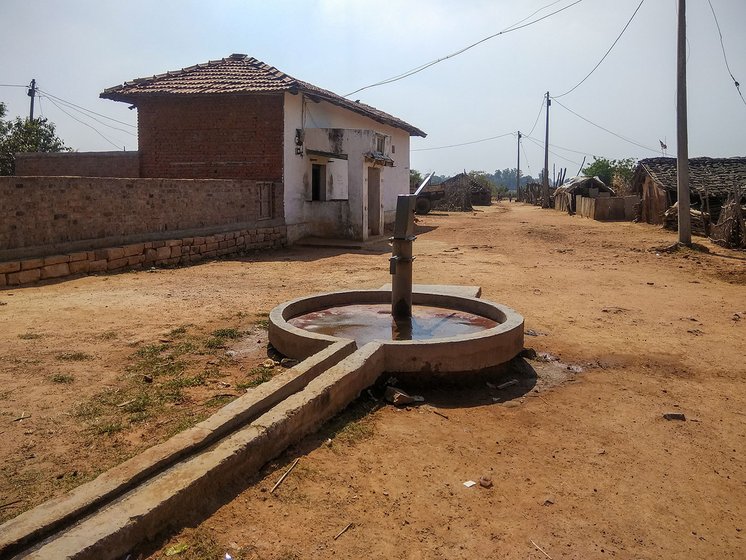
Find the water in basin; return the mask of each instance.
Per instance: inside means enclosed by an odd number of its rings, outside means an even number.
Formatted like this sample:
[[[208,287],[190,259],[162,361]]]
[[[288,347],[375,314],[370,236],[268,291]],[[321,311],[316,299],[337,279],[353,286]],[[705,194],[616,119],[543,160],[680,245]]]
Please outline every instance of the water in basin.
[[[466,312],[443,308],[424,306],[414,306],[411,319],[392,319],[390,304],[359,304],[333,307],[305,314],[288,320],[291,325],[316,333],[352,339],[360,346],[374,340],[424,340],[457,336],[479,332],[497,326],[496,322],[488,318]]]

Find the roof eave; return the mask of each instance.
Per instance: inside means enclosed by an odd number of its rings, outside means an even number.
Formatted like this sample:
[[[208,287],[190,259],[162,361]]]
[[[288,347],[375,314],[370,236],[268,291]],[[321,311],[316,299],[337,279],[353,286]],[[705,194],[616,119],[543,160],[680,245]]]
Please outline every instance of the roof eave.
[[[335,94],[329,95],[322,92],[300,86],[300,89],[304,94],[318,98],[345,109],[349,110],[383,124],[406,131],[412,136],[417,136],[425,138],[427,134],[418,128],[402,120],[395,117],[387,118],[368,111],[365,107],[357,107],[356,103],[339,97]]]

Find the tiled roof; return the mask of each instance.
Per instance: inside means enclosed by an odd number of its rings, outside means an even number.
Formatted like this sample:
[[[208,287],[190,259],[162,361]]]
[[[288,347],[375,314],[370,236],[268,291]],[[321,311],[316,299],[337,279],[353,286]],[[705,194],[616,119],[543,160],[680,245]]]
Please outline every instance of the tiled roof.
[[[389,114],[365,104],[349,100],[336,94],[290,76],[254,58],[241,54],[233,54],[226,58],[146,78],[140,78],[106,89],[99,95],[102,98],[136,104],[138,99],[157,96],[185,96],[231,94],[271,93],[276,92],[304,93],[310,97],[326,101],[370,118],[378,122],[407,131],[411,135],[426,137],[425,132]]]
[[[689,159],[690,175],[690,190],[695,191],[699,194],[720,195],[726,195],[735,187],[746,187],[746,157],[720,158],[699,157]],[[669,191],[677,191],[677,158],[661,157],[639,160],[633,182],[636,184],[642,180],[641,173],[647,173],[657,183]]]

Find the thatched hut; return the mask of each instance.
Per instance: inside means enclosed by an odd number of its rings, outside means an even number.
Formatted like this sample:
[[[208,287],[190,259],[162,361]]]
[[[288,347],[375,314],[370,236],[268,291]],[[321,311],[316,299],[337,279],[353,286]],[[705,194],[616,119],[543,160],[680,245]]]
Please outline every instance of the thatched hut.
[[[690,177],[690,201],[692,210],[706,216],[709,223],[718,223],[721,207],[736,190],[740,189],[746,192],[746,157],[722,158],[699,157],[689,159]],[[632,181],[632,189],[642,197],[640,220],[653,224],[663,224],[665,220],[664,215],[677,201],[677,162],[675,158],[661,157],[640,160],[634,173]]]
[[[460,173],[440,183],[438,187],[443,189],[444,193],[444,197],[434,204],[434,208],[451,211],[471,211],[473,205],[491,205],[491,191],[471,178],[465,173]]]

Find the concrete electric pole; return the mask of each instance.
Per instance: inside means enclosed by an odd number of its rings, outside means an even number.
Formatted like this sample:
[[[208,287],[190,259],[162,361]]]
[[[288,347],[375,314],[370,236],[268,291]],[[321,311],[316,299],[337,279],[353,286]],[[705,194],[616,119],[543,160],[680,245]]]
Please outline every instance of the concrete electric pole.
[[[550,206],[549,181],[548,176],[548,152],[549,136],[549,116],[551,101],[549,91],[546,94],[546,121],[545,142],[544,165],[542,197],[542,208],[549,208]]]
[[[31,85],[29,85],[28,95],[31,99],[31,107],[29,111],[29,120],[34,120],[34,99],[36,96],[36,79],[31,80]]]
[[[519,130],[517,133],[518,140],[517,147],[517,170],[516,175],[517,173],[516,184],[516,200],[521,202],[520,179],[521,175],[520,170],[520,144],[522,135]]]
[[[36,84],[35,79],[32,79],[27,94],[30,98],[30,114],[29,119],[33,121],[34,117],[34,104],[36,92]]]
[[[691,228],[688,151],[686,66],[686,17],[685,0],[678,0],[677,65],[677,187],[678,209],[678,242],[687,246],[691,246]]]

